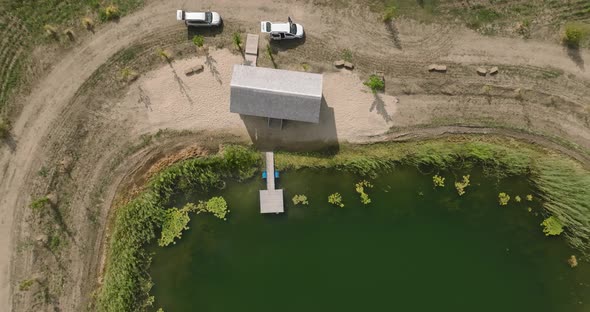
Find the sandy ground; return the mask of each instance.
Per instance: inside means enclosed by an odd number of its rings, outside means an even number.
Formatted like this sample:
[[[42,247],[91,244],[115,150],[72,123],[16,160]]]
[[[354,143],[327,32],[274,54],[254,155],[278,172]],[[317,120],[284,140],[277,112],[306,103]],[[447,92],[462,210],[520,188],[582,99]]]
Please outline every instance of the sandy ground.
[[[144,9],[115,23],[105,25],[57,61],[23,101],[25,107],[15,122],[11,137],[0,150],[0,305],[14,311],[59,309],[63,311],[80,311],[92,291],[105,223],[116,183],[109,183],[100,205],[92,206],[94,193],[101,181],[115,182],[123,172],[109,170],[108,164],[114,156],[141,135],[165,128],[231,132],[262,146],[269,141],[274,147],[298,142],[365,141],[392,128],[431,125],[504,126],[557,137],[590,148],[589,114],[590,74],[584,62],[590,60],[590,54],[585,50],[573,56],[555,43],[484,37],[467,30],[434,24],[426,25],[403,19],[396,21],[401,48],[394,45],[390,35],[375,15],[357,6],[339,11],[329,7],[316,7],[310,2],[260,0],[241,2],[228,0],[187,2],[175,1],[149,3]],[[241,59],[225,50],[212,50],[210,63],[201,74],[186,78],[182,72],[189,65],[205,62],[204,56],[176,61],[144,75],[120,98],[84,98],[83,84],[104,63],[119,50],[137,42],[159,42],[185,29],[173,19],[176,8],[194,9],[212,7],[224,14],[226,24],[239,24],[242,31],[257,31],[259,19],[284,20],[286,12],[307,27],[308,37],[303,45],[278,51],[279,63],[295,66],[304,61],[330,68],[330,64],[345,47],[355,52],[356,72],[324,70],[324,100],[320,125],[286,123],[282,133],[269,132],[263,120],[240,117],[228,112],[228,95],[231,67]],[[32,195],[48,190],[52,182],[41,179],[37,173],[43,164],[55,168],[67,152],[77,155],[77,162],[67,185],[74,188],[69,206],[77,208],[66,219],[75,233],[69,246],[56,260],[42,260],[53,256],[36,249],[20,251],[17,244],[38,234],[28,208]],[[40,269],[46,272],[62,272],[51,300],[32,309],[34,295],[17,291],[19,281],[41,273]],[[360,83],[367,73],[377,69],[386,71],[387,93],[375,97]],[[494,77],[478,77],[474,72],[475,66],[501,66],[501,74]],[[449,64],[449,73],[440,75],[427,73],[424,68],[431,63]],[[77,131],[86,137],[80,146],[68,141]],[[72,129],[78,118],[90,118],[87,127]],[[543,79],[548,70],[559,72],[556,78]],[[90,217],[97,220],[95,227],[86,226]]]
[[[382,134],[392,126],[397,102],[395,97],[386,94],[374,95],[362,82],[356,74],[344,69],[324,75],[324,97],[326,103],[322,105],[319,124],[286,122],[282,131],[269,131],[265,118],[245,117],[229,112],[229,93],[232,69],[235,64],[242,64],[242,58],[224,49],[211,51],[208,57],[203,56],[177,61],[145,75],[132,87],[120,105],[127,122],[134,124],[133,131],[135,135],[154,132],[160,129],[226,131],[241,135],[254,134],[253,141],[267,140],[274,136],[290,141],[361,141],[367,137]],[[184,76],[184,69],[203,64],[206,68],[202,73],[192,76]]]

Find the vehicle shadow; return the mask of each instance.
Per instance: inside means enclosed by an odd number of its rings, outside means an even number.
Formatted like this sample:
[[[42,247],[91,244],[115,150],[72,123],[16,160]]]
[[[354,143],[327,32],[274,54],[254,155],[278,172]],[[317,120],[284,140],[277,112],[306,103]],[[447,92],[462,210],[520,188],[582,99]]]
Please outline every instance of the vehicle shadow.
[[[269,43],[271,47],[274,51],[281,52],[289,50],[294,49],[304,44],[307,36],[303,36],[305,37],[299,39],[277,40],[272,40],[268,39]]]
[[[191,41],[193,37],[197,35],[201,35],[205,37],[214,37],[223,33],[224,25],[224,23],[221,23],[221,25],[214,27],[203,27],[187,26],[187,39]]]

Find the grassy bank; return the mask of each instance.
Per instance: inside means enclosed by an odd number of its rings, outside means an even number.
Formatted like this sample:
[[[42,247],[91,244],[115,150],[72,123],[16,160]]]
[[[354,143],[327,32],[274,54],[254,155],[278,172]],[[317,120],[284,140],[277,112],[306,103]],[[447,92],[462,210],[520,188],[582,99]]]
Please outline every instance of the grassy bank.
[[[466,136],[449,139],[401,143],[383,143],[367,145],[343,145],[337,153],[309,153],[305,154],[277,153],[275,159],[277,168],[281,170],[307,168],[335,168],[352,172],[364,176],[374,177],[399,165],[414,165],[421,171],[432,172],[439,170],[482,166],[487,174],[499,176],[524,175],[529,177],[539,191],[537,195],[543,200],[548,213],[558,218],[566,225],[567,235],[572,245],[582,251],[587,251],[590,234],[590,174],[576,162],[537,147],[509,139],[474,136]],[[186,160],[173,165],[152,178],[142,193],[126,204],[116,209],[108,251],[104,283],[98,293],[96,302],[98,311],[144,311],[154,300],[148,295],[152,285],[149,273],[150,258],[143,246],[154,240],[164,221],[164,213],[174,195],[185,192],[206,192],[212,188],[223,187],[225,179],[230,177],[241,179],[252,176],[260,167],[261,161],[259,153],[249,148],[232,146],[213,156]]]
[[[143,311],[152,304],[153,300],[148,294],[152,286],[150,277],[147,272],[150,264],[150,255],[142,248],[155,238],[164,221],[166,208],[170,205],[169,201],[174,194],[197,191],[206,192],[212,188],[223,186],[223,179],[228,178],[244,179],[251,176],[260,167],[260,154],[248,148],[237,146],[230,146],[218,154],[210,157],[191,159],[172,165],[151,179],[143,192],[122,207],[118,207],[114,221],[107,256],[107,264],[103,284],[97,296],[96,307],[98,311]]]

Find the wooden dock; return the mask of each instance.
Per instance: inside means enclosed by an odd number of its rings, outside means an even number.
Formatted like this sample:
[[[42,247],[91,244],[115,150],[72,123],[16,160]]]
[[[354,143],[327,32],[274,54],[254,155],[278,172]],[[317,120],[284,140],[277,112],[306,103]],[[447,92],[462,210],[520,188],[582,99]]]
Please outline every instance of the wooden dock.
[[[261,213],[284,213],[283,190],[281,189],[275,189],[275,180],[274,157],[274,152],[266,152],[265,155],[266,180],[267,188],[266,190],[260,190],[260,209]]]

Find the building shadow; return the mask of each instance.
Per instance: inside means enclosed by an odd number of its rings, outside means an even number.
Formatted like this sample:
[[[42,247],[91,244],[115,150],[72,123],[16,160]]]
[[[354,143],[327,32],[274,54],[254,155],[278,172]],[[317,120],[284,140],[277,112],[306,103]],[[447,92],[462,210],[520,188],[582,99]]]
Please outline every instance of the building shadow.
[[[581,55],[580,49],[577,47],[567,47],[567,53],[571,60],[583,71],[585,70],[585,66],[584,61]]]
[[[252,142],[257,149],[263,151],[280,150],[297,152],[308,151],[324,151],[328,150],[335,153],[339,150],[339,146],[335,121],[334,109],[328,106],[323,96],[320,108],[320,120],[318,124],[304,122],[292,121],[287,120],[283,121],[282,128],[269,128],[268,118],[254,116],[240,115],[248,132]]]

